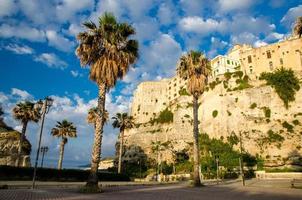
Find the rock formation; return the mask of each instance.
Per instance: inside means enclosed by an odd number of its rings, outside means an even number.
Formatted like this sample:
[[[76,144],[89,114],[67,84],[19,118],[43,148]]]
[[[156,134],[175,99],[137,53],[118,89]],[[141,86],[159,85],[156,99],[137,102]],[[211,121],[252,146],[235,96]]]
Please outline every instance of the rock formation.
[[[19,142],[19,137],[20,139],[21,133],[17,131],[16,131],[9,127],[2,121],[1,120],[0,129],[0,165],[6,165],[15,166],[16,162],[17,155]],[[21,161],[21,166],[25,167],[29,167],[30,165],[30,159],[31,145],[30,143],[26,138],[22,146]]]

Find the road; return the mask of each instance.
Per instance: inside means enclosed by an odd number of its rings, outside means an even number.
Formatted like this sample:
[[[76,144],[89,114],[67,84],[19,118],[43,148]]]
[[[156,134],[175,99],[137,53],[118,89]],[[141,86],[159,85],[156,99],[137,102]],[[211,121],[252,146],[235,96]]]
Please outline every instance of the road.
[[[300,189],[265,187],[256,187],[255,185],[244,187],[237,183],[231,183],[233,184],[215,185],[198,188],[192,188],[185,184],[161,185],[139,186],[140,185],[125,186],[105,187],[103,193],[97,194],[80,194],[77,189],[72,188],[50,189],[42,189],[32,190],[28,189],[0,190],[0,200],[75,200],[112,199],[110,200],[121,199],[125,200],[132,199],[141,199],[146,200],[150,199],[155,200],[169,199],[176,200],[192,199],[213,200],[267,200],[271,199],[278,200],[302,200],[302,190]]]

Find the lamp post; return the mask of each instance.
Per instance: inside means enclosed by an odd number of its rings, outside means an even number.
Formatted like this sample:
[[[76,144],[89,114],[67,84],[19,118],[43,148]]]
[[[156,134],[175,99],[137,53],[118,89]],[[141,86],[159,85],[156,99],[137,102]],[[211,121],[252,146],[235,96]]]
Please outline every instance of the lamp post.
[[[53,101],[54,100],[49,97],[46,97],[44,100],[44,102],[40,101],[36,105],[42,107],[42,116],[40,128],[39,133],[39,138],[37,151],[36,156],[34,169],[32,185],[32,189],[36,188],[35,187],[35,184],[36,174],[38,163],[40,149],[42,136],[43,128],[44,124],[45,116],[48,112],[50,107],[52,106]]]
[[[43,164],[44,158],[45,153],[47,153],[49,148],[46,146],[42,146],[40,149],[40,150],[42,153],[41,167],[42,168],[43,168]]]

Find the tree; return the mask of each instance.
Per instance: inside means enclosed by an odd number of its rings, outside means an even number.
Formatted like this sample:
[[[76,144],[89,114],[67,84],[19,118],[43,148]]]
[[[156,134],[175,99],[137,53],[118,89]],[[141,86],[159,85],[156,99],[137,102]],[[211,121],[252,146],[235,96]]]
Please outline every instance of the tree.
[[[181,57],[177,67],[177,73],[182,79],[187,80],[187,87],[188,91],[193,97],[193,134],[194,140],[193,144],[194,172],[194,186],[198,186],[201,185],[199,175],[199,161],[200,157],[199,153],[198,130],[198,107],[199,107],[198,103],[198,99],[203,93],[205,89],[205,85],[207,84],[208,77],[210,73],[210,63],[208,59],[201,52],[195,51],[190,51],[190,52],[182,56]]]
[[[20,159],[22,150],[22,146],[24,141],[26,137],[25,135],[28,123],[28,122],[32,121],[37,123],[41,117],[40,108],[37,106],[35,106],[35,103],[28,101],[24,101],[26,102],[21,102],[16,105],[12,110],[14,118],[22,123],[22,129],[21,134],[19,140],[18,151],[17,155],[16,166],[20,166]]]
[[[117,113],[115,117],[111,118],[114,120],[112,124],[113,128],[119,128],[120,130],[120,135],[119,139],[120,139],[119,151],[118,168],[118,173],[121,173],[122,163],[123,146],[124,130],[127,129],[131,128],[134,126],[133,117],[128,115],[127,113]]]
[[[294,32],[293,30],[294,34],[294,35],[298,35],[299,37],[300,38],[301,38],[302,32],[302,16],[298,17],[297,17],[294,27]]]
[[[138,57],[138,42],[129,38],[136,33],[135,32],[134,28],[130,25],[126,23],[118,23],[115,17],[111,13],[106,13],[100,17],[98,26],[92,22],[85,22],[84,24],[86,31],[79,33],[77,37],[79,44],[76,50],[76,54],[80,60],[82,66],[90,66],[90,79],[98,84],[99,91],[97,117],[95,128],[95,132],[91,163],[91,168],[89,177],[86,186],[91,191],[95,189],[96,192],[99,191],[97,174],[101,151],[102,138],[103,132],[105,105],[105,99],[106,91],[115,86],[117,80],[123,78],[127,72],[130,65],[134,64]]]
[[[52,136],[56,137],[61,138],[60,149],[60,155],[58,163],[58,169],[60,170],[62,169],[62,165],[64,154],[64,147],[68,140],[67,138],[70,137],[77,137],[76,133],[77,133],[76,127],[73,124],[73,123],[66,120],[61,121],[63,122],[59,122],[58,120],[57,124],[51,131]]]
[[[97,111],[98,111],[97,107],[92,107],[94,108],[90,108],[88,112],[87,118],[87,122],[94,125],[95,126],[97,118]],[[107,122],[109,118],[109,114],[107,110],[105,110],[103,120],[104,118],[104,123],[106,123]]]

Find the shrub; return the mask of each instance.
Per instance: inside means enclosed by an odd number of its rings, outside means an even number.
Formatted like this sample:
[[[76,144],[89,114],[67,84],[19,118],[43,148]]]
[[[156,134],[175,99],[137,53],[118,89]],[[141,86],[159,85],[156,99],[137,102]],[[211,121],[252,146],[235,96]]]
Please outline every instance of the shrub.
[[[88,177],[90,172],[88,170],[68,169],[64,169],[60,170],[48,168],[38,168],[37,171],[37,180],[42,181],[86,181]],[[8,166],[0,166],[0,180],[32,180],[33,170],[33,168],[16,167]],[[130,181],[129,177],[123,174],[119,174],[107,172],[99,172],[98,175],[100,181]]]
[[[224,73],[224,76],[227,81],[230,79],[231,79],[232,73],[228,72]]]
[[[270,130],[266,133],[268,134],[267,138],[269,143],[283,142],[284,141],[284,137],[277,133],[275,133],[271,130]]]
[[[161,111],[158,117],[159,118],[156,118],[150,121],[152,123],[156,122],[157,123],[169,123],[173,122],[173,114],[167,107],[165,110]]]
[[[253,109],[257,107],[257,104],[255,103],[253,103],[250,105],[250,109]]]
[[[293,133],[293,129],[294,127],[286,121],[285,120],[282,124],[283,127],[287,129],[287,131]]]
[[[270,118],[271,116],[271,112],[270,108],[266,107],[262,107],[263,113],[264,111],[264,115],[266,118]]]
[[[231,116],[233,114],[231,112],[227,110],[228,116]]]
[[[218,114],[218,111],[216,110],[215,109],[212,113],[213,118],[216,118]]]
[[[299,120],[294,120],[291,122],[295,125],[300,125],[300,124]]]
[[[188,96],[191,95],[187,92],[186,88],[181,88],[179,91],[179,95],[182,96]]]
[[[267,85],[269,85],[274,88],[276,92],[283,102],[285,107],[288,108],[290,102],[294,101],[296,92],[300,90],[299,80],[291,69],[286,69],[282,67],[271,73],[267,73],[267,72],[261,74],[259,79],[262,80],[266,80]]]

